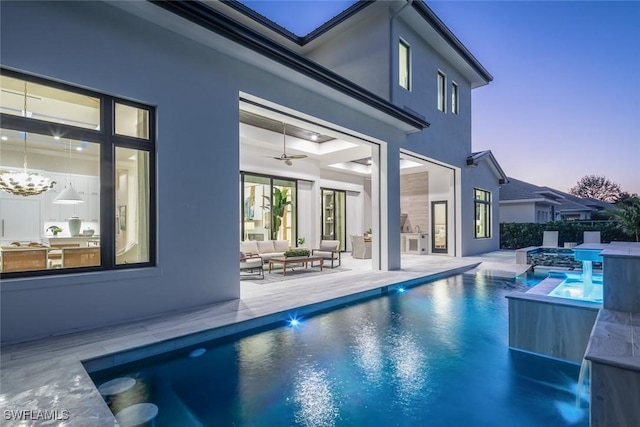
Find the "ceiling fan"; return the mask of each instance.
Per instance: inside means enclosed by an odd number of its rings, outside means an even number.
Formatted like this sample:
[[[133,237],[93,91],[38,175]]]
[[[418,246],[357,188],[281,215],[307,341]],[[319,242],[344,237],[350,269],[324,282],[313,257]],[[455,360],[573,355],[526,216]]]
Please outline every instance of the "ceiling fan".
[[[283,123],[283,154],[278,157],[273,157],[273,159],[279,160],[284,162],[286,165],[290,166],[293,164],[291,160],[298,159],[302,159],[307,157],[307,155],[287,155],[286,150],[286,126],[284,122]]]

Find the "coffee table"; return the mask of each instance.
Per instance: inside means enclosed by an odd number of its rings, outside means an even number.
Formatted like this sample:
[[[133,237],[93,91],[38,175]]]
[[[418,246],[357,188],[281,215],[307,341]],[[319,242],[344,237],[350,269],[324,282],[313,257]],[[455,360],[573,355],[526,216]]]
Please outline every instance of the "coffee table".
[[[319,256],[299,256],[295,257],[274,257],[269,259],[268,263],[269,267],[268,270],[270,274],[274,264],[278,264],[282,265],[283,271],[283,276],[287,275],[286,274],[286,269],[287,265],[298,264],[304,264],[306,269],[308,267],[308,263],[311,262],[313,268],[313,262],[319,261],[320,272],[323,270],[323,258]]]

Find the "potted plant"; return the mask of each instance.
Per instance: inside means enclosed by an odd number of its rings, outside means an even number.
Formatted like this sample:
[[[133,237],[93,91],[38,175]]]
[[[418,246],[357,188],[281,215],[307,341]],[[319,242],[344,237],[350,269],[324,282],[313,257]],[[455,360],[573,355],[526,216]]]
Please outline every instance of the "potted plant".
[[[372,229],[370,228],[365,232],[364,233],[365,237],[371,237],[372,233]]]
[[[62,228],[61,228],[58,226],[54,225],[47,228],[46,231],[52,231],[54,237],[57,236],[58,233],[62,232]]]
[[[284,256],[287,257],[294,257],[309,256],[311,252],[307,249],[291,249],[285,252],[284,251]]]
[[[299,237],[297,240],[297,246],[300,246],[304,244],[305,242],[305,237]]]

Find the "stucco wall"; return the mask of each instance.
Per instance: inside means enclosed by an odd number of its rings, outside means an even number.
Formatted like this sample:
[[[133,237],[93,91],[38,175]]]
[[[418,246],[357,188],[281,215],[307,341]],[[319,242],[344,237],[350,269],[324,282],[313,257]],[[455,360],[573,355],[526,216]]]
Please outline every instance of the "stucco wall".
[[[367,89],[385,99],[389,100],[389,34],[388,11],[385,7],[343,31],[329,33],[313,43],[317,43],[320,45],[307,53],[307,57]],[[370,13],[366,9],[364,13]]]
[[[535,213],[534,204],[530,202],[526,203],[517,203],[501,204],[499,212],[500,220],[501,223],[531,223],[535,222]]]
[[[424,116],[430,124],[427,132],[416,133],[409,136],[407,150],[426,152],[431,158],[435,158],[455,166],[462,167],[465,163],[466,158],[471,152],[471,88],[469,83],[441,56],[405,23],[400,17],[395,20],[392,50],[392,57],[397,65],[398,43],[400,37],[411,45],[412,83],[410,92],[398,85],[397,66],[392,66],[393,96],[392,102],[397,105],[409,108]],[[440,112],[437,107],[437,73],[439,69],[447,75],[447,112]],[[451,81],[457,82],[459,89],[459,114],[451,113]]]
[[[462,169],[461,202],[461,229],[462,239],[464,243],[462,249],[462,256],[472,255],[497,250],[499,249],[500,232],[499,225],[499,186],[497,178],[494,172],[490,167],[488,161],[481,161],[477,167],[467,167]],[[474,238],[475,228],[474,188],[476,188],[491,192],[491,238]]]
[[[463,167],[470,141],[470,96],[460,78],[461,112],[460,117],[426,115],[432,126],[425,131],[407,136],[402,131],[332,99],[335,94],[275,63],[269,63],[269,72],[229,56],[101,2],[1,2],[0,47],[3,66],[157,106],[158,267],[140,270],[125,270],[22,279],[3,280],[1,305],[2,341],[16,341],[91,328],[232,299],[239,298],[239,273],[237,267],[239,224],[239,153],[238,98],[241,91],[381,142],[379,163],[386,172],[371,182],[357,182],[366,202],[371,196],[370,188],[381,188],[381,197],[373,209],[380,209],[380,220],[375,213],[365,212],[363,228],[374,228],[375,254],[380,253],[382,269],[400,268],[400,209],[399,152],[401,148],[462,167],[461,202],[454,212],[461,212],[463,255],[497,248],[497,179],[484,165],[472,170]],[[473,240],[473,185],[492,191],[495,202],[493,239]],[[423,71],[434,95],[426,101],[435,106],[435,64]],[[414,101],[429,94],[417,92]],[[249,54],[246,61],[255,61],[256,54]],[[336,177],[322,176],[322,180],[332,181]],[[244,48],[233,45],[234,54]],[[374,74],[368,66],[365,75]],[[143,7],[156,8],[147,2]]]
[[[157,106],[158,231],[158,268],[139,270],[115,271],[24,279],[2,280],[2,340],[15,341],[111,324],[231,299],[239,298],[239,274],[237,269],[239,200],[238,96],[240,91],[250,93],[366,135],[372,135],[382,141],[393,141],[396,148],[405,137],[401,131],[296,85],[286,78],[267,73],[108,5],[97,2],[1,2],[1,37],[2,65]],[[386,268],[399,267],[399,244],[393,248],[398,254],[382,262]],[[399,202],[393,193],[383,203],[398,206]],[[389,180],[397,184],[397,169]]]

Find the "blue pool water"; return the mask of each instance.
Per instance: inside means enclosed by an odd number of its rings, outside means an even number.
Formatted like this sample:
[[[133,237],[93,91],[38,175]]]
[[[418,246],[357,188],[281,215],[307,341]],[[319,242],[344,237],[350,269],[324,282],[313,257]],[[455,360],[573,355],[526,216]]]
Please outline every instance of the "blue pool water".
[[[518,426],[588,426],[588,401],[584,400],[580,408],[574,407],[579,366],[515,351],[508,349],[508,309],[505,294],[514,291],[514,283],[480,277],[460,275],[437,281],[303,319],[295,327],[287,325],[232,339],[220,340],[127,365],[92,373],[92,378],[98,386],[117,378],[128,377],[136,380],[136,384],[122,393],[105,397],[114,414],[133,404],[147,402],[159,407],[154,426]]]

